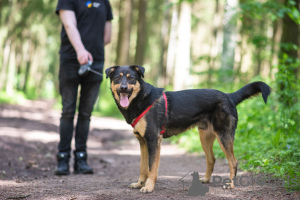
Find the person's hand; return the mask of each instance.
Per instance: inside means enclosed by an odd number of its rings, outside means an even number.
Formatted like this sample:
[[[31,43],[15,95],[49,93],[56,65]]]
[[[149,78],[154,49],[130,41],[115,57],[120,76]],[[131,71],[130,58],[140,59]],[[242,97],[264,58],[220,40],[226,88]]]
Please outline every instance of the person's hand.
[[[93,58],[90,52],[89,52],[85,49],[83,49],[77,52],[77,59],[80,65],[84,65],[84,64],[88,63],[89,59],[92,63],[93,62]]]

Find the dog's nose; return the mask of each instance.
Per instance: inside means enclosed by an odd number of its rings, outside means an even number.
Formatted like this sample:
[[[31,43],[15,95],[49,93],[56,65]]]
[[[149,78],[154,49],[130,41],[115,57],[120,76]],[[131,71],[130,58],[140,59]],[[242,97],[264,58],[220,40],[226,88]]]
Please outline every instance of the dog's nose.
[[[121,91],[126,91],[127,89],[127,85],[121,85],[120,87]]]

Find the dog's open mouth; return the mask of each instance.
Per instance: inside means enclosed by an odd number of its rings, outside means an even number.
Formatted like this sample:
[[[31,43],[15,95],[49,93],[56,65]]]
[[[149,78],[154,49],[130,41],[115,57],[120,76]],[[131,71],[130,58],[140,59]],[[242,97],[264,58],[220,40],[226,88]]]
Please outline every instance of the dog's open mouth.
[[[131,95],[131,91],[130,93],[120,93],[120,105],[125,108],[126,107],[130,106],[129,105],[129,99]]]
[[[127,107],[129,104],[129,97],[128,99],[129,93],[120,93],[120,105],[123,107]]]

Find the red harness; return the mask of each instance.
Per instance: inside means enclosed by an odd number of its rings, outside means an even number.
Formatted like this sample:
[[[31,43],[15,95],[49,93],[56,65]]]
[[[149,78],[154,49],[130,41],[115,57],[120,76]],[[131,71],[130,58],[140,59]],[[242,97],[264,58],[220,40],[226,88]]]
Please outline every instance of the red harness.
[[[144,115],[149,111],[156,101],[156,99],[152,105],[151,105],[137,117],[131,125],[134,129],[135,126]],[[167,118],[167,111],[168,107],[167,102],[167,98],[164,92],[163,93],[162,92],[165,103],[165,115]],[[165,129],[163,125],[161,132],[160,133],[160,134],[164,134],[165,133]]]

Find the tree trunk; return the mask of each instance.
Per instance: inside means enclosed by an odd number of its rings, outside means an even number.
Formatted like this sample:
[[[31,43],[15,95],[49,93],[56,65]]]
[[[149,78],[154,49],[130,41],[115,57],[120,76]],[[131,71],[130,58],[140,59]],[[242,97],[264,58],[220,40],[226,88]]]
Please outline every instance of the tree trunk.
[[[282,32],[282,23],[283,23],[281,18],[278,18],[277,20],[273,22],[273,31],[271,43],[271,52],[269,64],[271,69],[270,68],[270,72],[269,74],[271,78],[273,74],[271,68],[272,70],[272,66],[277,65],[278,63],[278,56],[280,43]],[[282,1],[284,0],[280,0]],[[275,78],[274,76],[273,78]],[[282,3],[283,5],[283,2]]]
[[[265,46],[265,42],[261,41],[256,45],[256,49],[257,49],[255,53],[257,60],[257,64],[256,68],[254,72],[254,76],[256,76],[260,75],[262,69],[263,59],[263,55],[262,55],[265,48],[266,48]],[[267,23],[263,20],[262,19],[259,23],[259,35],[261,36],[265,36],[265,23]]]
[[[135,63],[133,64],[142,65],[143,65],[144,61],[144,56],[146,44],[147,37],[146,32],[146,13],[147,1],[145,0],[139,0],[139,6],[138,11],[139,9],[138,22],[137,39],[136,46]]]
[[[221,23],[220,8],[220,4],[219,0],[216,0],[215,3],[215,12],[213,18],[213,23],[212,32],[213,38],[212,38],[210,46],[211,46],[210,51],[210,57],[207,82],[208,83],[208,87],[210,87],[212,83],[212,79],[213,71],[215,68],[215,62],[217,58],[219,50],[219,46],[218,42],[220,37],[220,27]]]
[[[285,15],[283,19],[283,25],[282,30],[283,30],[281,38],[281,43],[286,44],[292,44],[297,46],[298,48],[299,46],[299,36],[300,34],[299,29],[299,25],[294,22],[288,15]],[[286,49],[282,48],[280,50],[280,58],[282,58],[283,54],[287,54],[290,58],[295,59],[299,58],[298,57],[298,53],[297,49],[293,48],[288,48],[290,49],[284,48]],[[295,74],[296,78],[298,78],[299,67],[295,69],[293,69],[293,73]],[[295,8],[297,8],[299,12],[299,4],[300,0],[295,0],[294,2],[296,3]],[[288,5],[289,0],[285,0],[285,5]]]
[[[12,42],[11,48],[11,52],[9,58],[9,62],[7,76],[6,88],[5,90],[8,96],[12,96],[14,91],[14,85],[16,76],[15,69],[15,56],[16,52],[15,51],[15,46],[17,46],[13,43]]]
[[[179,90],[186,89],[188,85],[192,84],[191,83],[191,80],[189,76],[190,64],[190,52],[191,30],[191,4],[187,2],[182,2],[180,8],[180,13],[178,31],[178,41],[176,49],[175,68],[174,74],[173,89],[175,90]]]
[[[167,60],[167,64],[166,62],[167,68],[167,75],[169,80],[169,84],[173,84],[174,72],[175,60],[176,52],[177,40],[178,16],[178,9],[176,5],[173,6],[173,7],[171,23],[169,41],[168,45]]]
[[[24,77],[23,92],[26,93],[28,88],[27,87],[29,79],[31,66],[31,63],[33,59],[35,51],[36,51],[36,44],[37,46],[36,42],[34,42],[30,40],[29,43],[28,48],[28,52],[27,52],[28,54],[27,59],[25,72]]]
[[[236,42],[236,21],[235,16],[237,13],[238,0],[226,0],[224,18],[224,24],[223,31],[224,29],[223,42],[223,46],[221,62],[222,62],[221,67],[220,81],[225,82],[231,82],[232,80],[233,71],[234,67],[234,61]]]
[[[298,77],[298,73],[299,67],[295,68],[295,64],[298,57],[298,53],[297,48],[292,47],[293,45],[299,47],[299,39],[298,41],[299,33],[299,25],[294,22],[286,13],[283,19],[281,42],[281,46],[279,56],[279,69],[278,73],[281,80],[278,81],[278,86],[280,91],[288,91],[286,92],[280,92],[280,96],[279,98],[280,102],[288,108],[292,105],[295,105],[298,97],[290,94],[297,94],[293,90],[295,88],[291,81],[297,81]],[[299,4],[300,0],[293,1],[297,4],[295,6],[299,11]],[[285,6],[288,6],[289,1],[285,0]]]
[[[161,29],[161,39],[160,37],[161,45],[161,51],[159,65],[160,70],[160,74],[162,74],[161,78],[158,81],[158,86],[161,87],[165,87],[169,82],[167,72],[167,59],[168,45],[169,37],[168,32],[169,34],[170,15],[170,9],[164,9],[163,14],[163,19]],[[164,5],[167,5],[169,1],[168,0],[164,0]]]
[[[120,1],[119,14],[120,14],[119,19],[119,28],[118,39],[117,52],[117,56],[116,61],[117,65],[128,65],[129,63],[130,37],[131,28],[132,16],[133,0],[127,0],[125,1]]]
[[[7,72],[9,61],[11,50],[11,40],[9,39],[7,39],[5,45],[4,49],[3,54],[4,55],[1,69],[0,80],[1,80],[0,83],[0,90],[2,90],[5,86],[6,84]]]

